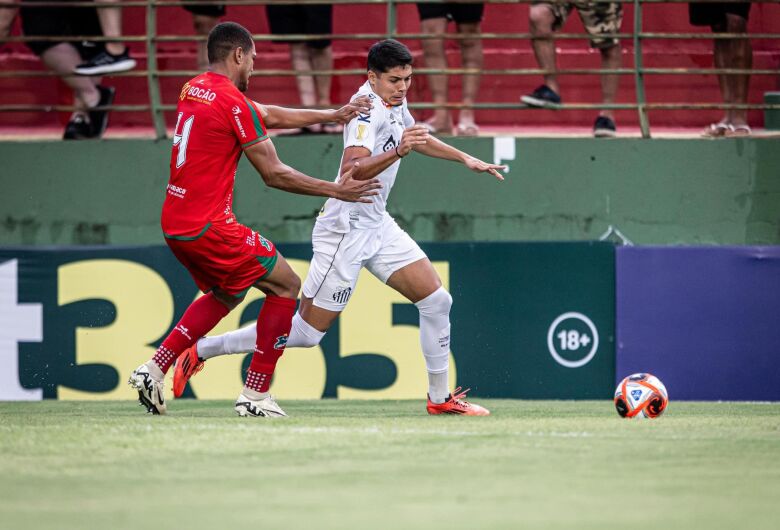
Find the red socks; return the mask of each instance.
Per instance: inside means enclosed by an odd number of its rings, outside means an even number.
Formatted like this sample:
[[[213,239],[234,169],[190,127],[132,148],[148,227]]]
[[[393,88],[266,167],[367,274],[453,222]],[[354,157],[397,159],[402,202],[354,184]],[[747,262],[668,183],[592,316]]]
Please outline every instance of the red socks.
[[[256,346],[247,375],[246,387],[259,392],[267,392],[278,360],[284,351],[291,327],[296,307],[297,299],[267,296],[257,319],[257,335]]]
[[[164,340],[152,359],[160,368],[163,373],[167,372],[174,361],[184,350],[191,346],[200,338],[216,326],[230,311],[227,307],[217,300],[212,293],[208,293],[195,301],[190,305],[174,329]]]

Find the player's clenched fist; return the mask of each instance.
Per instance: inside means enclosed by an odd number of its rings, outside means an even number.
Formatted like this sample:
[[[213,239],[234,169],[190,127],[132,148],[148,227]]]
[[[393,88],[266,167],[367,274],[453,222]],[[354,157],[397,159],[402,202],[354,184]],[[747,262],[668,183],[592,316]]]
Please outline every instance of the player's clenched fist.
[[[417,146],[426,144],[429,138],[429,132],[426,126],[417,124],[404,130],[401,140],[401,142],[397,148],[398,155],[404,157],[413,149]]]

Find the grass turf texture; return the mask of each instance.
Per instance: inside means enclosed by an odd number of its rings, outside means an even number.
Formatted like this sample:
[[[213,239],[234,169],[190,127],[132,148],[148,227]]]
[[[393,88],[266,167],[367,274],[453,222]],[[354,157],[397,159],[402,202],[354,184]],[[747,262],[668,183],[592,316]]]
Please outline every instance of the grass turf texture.
[[[780,518],[780,404],[689,403],[673,401],[663,418],[646,422],[620,419],[609,401],[581,402],[477,400],[493,410],[491,418],[427,417],[421,401],[323,401],[282,403],[291,419],[270,421],[237,418],[229,402],[180,400],[170,403],[168,417],[149,417],[133,402],[80,402],[0,403],[0,528],[183,528],[188,530],[226,528],[426,528],[595,528],[777,529]]]

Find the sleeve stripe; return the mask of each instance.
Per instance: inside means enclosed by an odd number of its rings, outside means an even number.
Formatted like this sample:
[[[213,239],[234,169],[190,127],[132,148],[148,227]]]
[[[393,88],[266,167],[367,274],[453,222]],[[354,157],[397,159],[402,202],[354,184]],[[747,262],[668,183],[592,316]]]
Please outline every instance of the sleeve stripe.
[[[269,139],[268,135],[267,134],[263,136],[255,139],[243,144],[241,144],[242,149],[244,149],[250,146],[265,140]]]
[[[261,120],[253,103],[246,98],[245,99],[253,119],[256,134],[260,137],[263,137],[267,135],[264,125]]]

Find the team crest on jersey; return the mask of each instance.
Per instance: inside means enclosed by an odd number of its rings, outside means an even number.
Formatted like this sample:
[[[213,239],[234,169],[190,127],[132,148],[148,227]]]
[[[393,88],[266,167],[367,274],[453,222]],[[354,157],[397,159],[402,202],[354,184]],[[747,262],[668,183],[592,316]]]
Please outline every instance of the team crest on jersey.
[[[185,98],[187,93],[191,86],[187,81],[183,86],[180,93],[179,99],[183,101]]]
[[[269,240],[268,240],[261,235],[257,233],[257,238],[261,246],[262,246],[267,250],[270,252],[272,250],[272,246]]]
[[[355,135],[357,140],[363,140],[367,137],[368,127],[367,125],[360,123],[357,127],[356,133]]]

